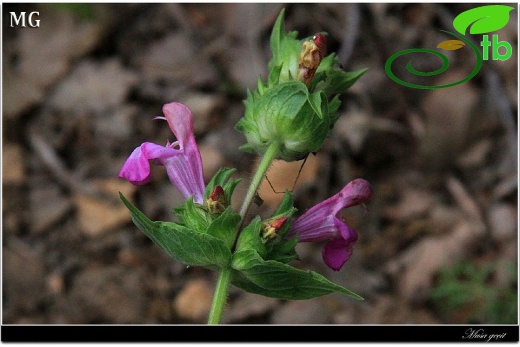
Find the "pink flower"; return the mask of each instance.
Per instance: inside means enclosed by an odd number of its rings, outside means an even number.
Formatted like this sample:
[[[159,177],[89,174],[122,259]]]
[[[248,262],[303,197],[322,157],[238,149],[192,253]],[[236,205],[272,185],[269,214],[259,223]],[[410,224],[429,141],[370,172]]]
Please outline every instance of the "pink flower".
[[[294,221],[293,221],[288,237],[297,235],[300,242],[315,242],[328,241],[323,248],[322,255],[324,261],[332,270],[339,271],[343,265],[351,257],[353,245],[357,239],[357,232],[336,216],[339,211],[346,208],[367,202],[371,199],[373,192],[370,184],[366,181],[362,179],[355,179],[346,185],[339,193],[316,205]]]
[[[150,159],[154,165],[163,165],[166,169],[169,179],[179,190],[185,198],[192,196],[195,203],[203,204],[205,186],[203,176],[202,162],[199,150],[195,141],[193,129],[193,116],[191,110],[186,106],[180,103],[173,102],[163,106],[164,117],[158,117],[167,121],[169,126],[178,140],[170,144],[169,141],[163,146],[148,142],[143,143],[133,151],[123,166],[118,176],[127,180],[135,185],[143,185],[151,181]]]

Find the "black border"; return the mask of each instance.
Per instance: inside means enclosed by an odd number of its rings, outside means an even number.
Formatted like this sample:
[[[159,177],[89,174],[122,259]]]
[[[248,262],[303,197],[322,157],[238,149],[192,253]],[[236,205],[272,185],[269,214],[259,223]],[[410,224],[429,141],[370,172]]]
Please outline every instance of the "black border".
[[[300,342],[304,343],[317,342],[334,343],[347,342],[488,342],[489,337],[493,335],[498,337],[489,342],[519,342],[519,325],[327,325],[323,326],[317,325],[1,325],[1,341],[6,342],[109,342],[193,342],[205,343],[234,342]]]

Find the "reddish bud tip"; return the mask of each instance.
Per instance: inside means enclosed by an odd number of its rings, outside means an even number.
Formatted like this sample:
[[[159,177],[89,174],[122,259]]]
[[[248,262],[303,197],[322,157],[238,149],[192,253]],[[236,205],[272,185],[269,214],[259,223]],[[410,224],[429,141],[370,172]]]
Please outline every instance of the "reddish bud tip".
[[[325,55],[326,51],[327,40],[324,34],[316,34],[313,38],[313,42],[315,43],[318,48],[320,55],[320,56],[322,60]]]
[[[214,201],[219,201],[223,198],[225,197],[225,196],[223,188],[219,185],[217,185],[214,189],[209,198]]]
[[[266,221],[262,229],[262,238],[265,240],[270,240],[276,238],[277,236],[278,231],[284,226],[288,218],[286,217],[280,217],[278,218]]]
[[[212,192],[206,202],[206,206],[208,211],[215,214],[221,213],[225,210],[226,206],[226,200],[225,193],[222,187],[218,185],[217,185]]]
[[[285,224],[288,218],[286,217],[281,217],[277,218],[268,222],[269,226],[273,227],[275,230],[279,231]]]

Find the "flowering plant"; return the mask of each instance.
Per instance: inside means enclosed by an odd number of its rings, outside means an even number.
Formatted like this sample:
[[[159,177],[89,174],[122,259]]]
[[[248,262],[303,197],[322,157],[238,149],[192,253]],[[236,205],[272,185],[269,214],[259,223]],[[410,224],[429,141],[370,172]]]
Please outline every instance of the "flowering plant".
[[[260,80],[256,92],[248,91],[245,114],[236,127],[248,140],[242,149],[258,153],[262,157],[240,210],[236,213],[230,206],[231,196],[240,180],[231,178],[234,168],[221,168],[208,183],[204,183],[202,162],[193,131],[193,115],[188,107],[174,101],[163,106],[164,117],[155,117],[166,120],[177,140],[164,146],[148,142],[142,144],[134,150],[120,171],[119,176],[138,186],[150,182],[151,172],[150,163],[164,167],[172,184],[177,187],[186,201],[174,209],[178,222],[152,221],[120,194],[121,199],[128,209],[136,226],[175,260],[190,266],[199,266],[218,271],[219,275],[208,323],[218,325],[222,316],[230,283],[248,292],[275,298],[296,300],[312,298],[331,293],[339,292],[361,300],[359,295],[328,280],[316,272],[297,269],[289,264],[298,258],[295,248],[298,242],[325,242],[323,257],[325,264],[338,272],[351,255],[358,233],[337,216],[342,209],[368,202],[372,196],[372,188],[366,180],[359,178],[350,182],[338,193],[313,207],[297,218],[291,193],[286,191],[280,206],[269,218],[257,216],[246,224],[245,216],[270,164],[276,159],[291,161],[300,159],[319,149],[337,118],[335,114],[339,107],[339,94],[349,88],[366,70],[351,73],[341,70],[334,54],[325,57],[326,37],[322,34],[302,40],[296,40],[296,32],[286,33],[283,29],[283,9],[274,26],[271,37],[272,59],[269,63],[269,76],[266,84]]]

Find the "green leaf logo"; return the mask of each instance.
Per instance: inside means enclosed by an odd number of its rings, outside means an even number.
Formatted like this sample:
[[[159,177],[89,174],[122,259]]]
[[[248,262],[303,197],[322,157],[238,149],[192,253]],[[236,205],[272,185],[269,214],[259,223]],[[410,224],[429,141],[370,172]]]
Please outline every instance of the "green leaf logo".
[[[468,10],[461,13],[454,19],[453,24],[454,28],[461,34],[465,35],[467,29],[470,28],[469,34],[483,34],[498,30],[504,27],[509,22],[509,12],[514,9],[514,7],[503,5],[485,5],[487,6],[482,6]]]

